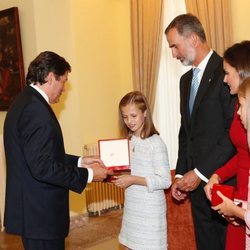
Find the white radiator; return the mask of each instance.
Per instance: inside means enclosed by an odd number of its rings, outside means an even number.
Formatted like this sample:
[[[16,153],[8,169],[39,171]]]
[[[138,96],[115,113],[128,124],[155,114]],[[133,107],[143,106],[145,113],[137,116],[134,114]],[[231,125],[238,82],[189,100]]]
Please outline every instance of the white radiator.
[[[88,184],[85,190],[86,195],[87,209],[89,215],[100,215],[104,212],[108,210],[113,209],[122,208],[122,207],[124,203],[124,189],[119,188],[113,184],[112,183],[94,182],[89,184]],[[86,144],[88,145],[84,145],[83,154],[85,156],[89,156],[98,155],[98,145],[96,144]]]

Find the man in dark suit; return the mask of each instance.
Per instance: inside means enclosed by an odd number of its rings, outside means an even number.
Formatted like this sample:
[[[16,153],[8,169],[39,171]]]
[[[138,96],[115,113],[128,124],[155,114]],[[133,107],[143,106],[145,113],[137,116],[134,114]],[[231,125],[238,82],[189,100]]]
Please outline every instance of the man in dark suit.
[[[93,181],[102,181],[107,175],[107,170],[103,165],[101,160],[92,158],[83,158],[65,153],[62,131],[55,115],[49,104],[58,102],[68,78],[68,74],[71,70],[69,63],[62,57],[52,52],[47,51],[41,53],[30,63],[26,79],[27,85],[24,90],[16,99],[10,108],[7,114],[4,125],[4,143],[6,155],[7,172],[6,201],[4,223],[7,233],[9,233],[21,235],[25,250],[62,250],[66,247],[64,243],[69,229],[69,190],[79,193],[83,191],[87,183]]]
[[[207,180],[215,170],[224,164],[235,152],[230,140],[228,134],[233,116],[234,108],[234,97],[230,96],[229,89],[223,82],[224,74],[222,61],[221,57],[208,46],[204,30],[199,20],[194,16],[190,14],[183,14],[175,18],[165,30],[166,37],[173,57],[181,61],[182,64],[193,68],[183,75],[180,80],[180,101],[181,123],[179,134],[179,149],[176,170],[176,177],[172,187],[172,195],[176,200],[180,201],[185,199],[188,193],[190,193],[191,204],[194,223],[197,247],[200,250],[220,250],[224,249],[226,226],[226,221],[215,214],[211,209],[211,203],[207,200],[203,188]],[[194,68],[198,68],[198,73],[196,81],[198,84],[198,90],[193,105],[190,104],[190,97],[192,77]]]

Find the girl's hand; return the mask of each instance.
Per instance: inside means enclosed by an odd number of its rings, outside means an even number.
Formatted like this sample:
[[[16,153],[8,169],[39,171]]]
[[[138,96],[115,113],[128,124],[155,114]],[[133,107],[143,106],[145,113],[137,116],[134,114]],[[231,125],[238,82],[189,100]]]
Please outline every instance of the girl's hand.
[[[234,202],[225,196],[219,191],[217,191],[218,196],[223,200],[223,202],[216,206],[212,207],[212,209],[218,212],[218,213],[227,217],[231,217],[235,216],[235,209],[237,209],[237,205],[234,204]]]
[[[240,226],[242,225],[242,221],[244,221],[244,219],[245,209],[236,205],[234,202],[225,196],[219,191],[217,191],[218,196],[224,201],[220,204],[216,206],[212,207],[212,209],[216,210],[220,214],[230,223],[236,226]]]
[[[133,184],[133,176],[129,175],[121,175],[119,176],[115,176],[113,177],[111,182],[115,184],[117,186],[121,188],[126,188]]]

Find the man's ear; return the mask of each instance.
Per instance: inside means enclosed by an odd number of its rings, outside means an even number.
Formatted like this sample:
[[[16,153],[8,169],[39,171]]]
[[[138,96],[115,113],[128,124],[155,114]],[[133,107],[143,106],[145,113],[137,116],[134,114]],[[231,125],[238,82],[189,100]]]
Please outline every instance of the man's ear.
[[[49,83],[47,84],[51,84],[53,81],[54,77],[54,73],[53,72],[49,72],[46,78],[44,79]]]
[[[192,44],[196,47],[198,43],[199,39],[197,34],[193,32],[190,36],[190,38],[192,42]]]

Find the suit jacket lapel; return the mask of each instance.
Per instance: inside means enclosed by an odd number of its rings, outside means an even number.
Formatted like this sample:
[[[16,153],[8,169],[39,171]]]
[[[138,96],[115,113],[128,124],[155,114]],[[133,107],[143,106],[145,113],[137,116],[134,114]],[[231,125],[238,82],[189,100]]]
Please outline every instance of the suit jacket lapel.
[[[186,113],[186,119],[184,119],[188,121],[189,124],[190,120],[190,116],[189,105],[189,100],[191,88],[192,78],[192,69],[188,72],[187,79],[187,84],[184,85],[184,90],[183,101],[185,102],[183,102],[186,106],[186,110],[185,115]]]
[[[213,80],[214,76],[214,70],[217,66],[218,64],[218,60],[216,60],[217,55],[216,55],[214,51],[210,58],[203,74],[200,84],[195,100],[194,104],[191,118],[194,116],[197,110],[202,99],[210,85]],[[189,87],[191,84],[190,82],[190,84]],[[190,91],[189,92],[190,94]],[[189,98],[189,95],[188,96]]]

